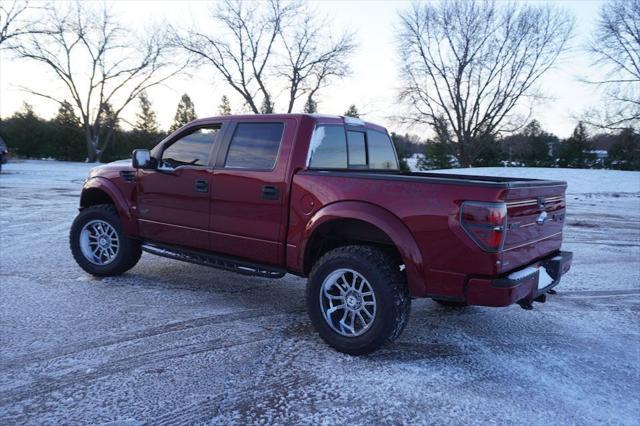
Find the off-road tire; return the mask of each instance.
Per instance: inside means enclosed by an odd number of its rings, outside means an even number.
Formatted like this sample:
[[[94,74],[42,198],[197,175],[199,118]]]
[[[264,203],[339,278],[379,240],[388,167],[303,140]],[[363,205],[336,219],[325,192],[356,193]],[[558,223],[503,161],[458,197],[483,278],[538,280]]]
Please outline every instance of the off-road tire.
[[[315,329],[326,343],[341,352],[353,355],[363,355],[373,352],[385,344],[393,341],[400,336],[408,321],[411,303],[408,291],[405,274],[399,270],[399,266],[392,256],[380,249],[369,246],[347,246],[334,249],[325,254],[314,264],[307,283],[306,298],[308,313]],[[332,272],[343,268],[351,269],[362,275],[369,283],[373,290],[376,300],[376,313],[372,325],[362,335],[346,337],[333,330],[325,320],[320,303],[320,293],[324,281]]]
[[[469,305],[465,302],[455,301],[439,299],[434,298],[433,301],[443,306],[451,308],[463,308],[468,306]]]
[[[139,260],[142,254],[141,245],[139,241],[127,237],[123,232],[120,218],[114,206],[110,204],[102,204],[89,207],[82,210],[75,219],[70,230],[70,247],[74,258],[80,267],[87,272],[95,276],[113,276],[122,274],[135,266]],[[84,255],[80,247],[80,233],[85,224],[93,220],[101,220],[110,224],[117,232],[120,243],[119,249],[114,260],[110,263],[106,265],[97,265],[89,261]]]

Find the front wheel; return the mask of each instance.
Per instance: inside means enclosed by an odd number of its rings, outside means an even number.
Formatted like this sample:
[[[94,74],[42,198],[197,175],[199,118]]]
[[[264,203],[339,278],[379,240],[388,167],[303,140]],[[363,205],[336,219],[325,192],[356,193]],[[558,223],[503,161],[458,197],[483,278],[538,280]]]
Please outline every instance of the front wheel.
[[[392,257],[382,250],[367,246],[348,246],[335,249],[324,255],[313,267],[307,285],[307,308],[312,323],[322,339],[338,351],[354,355],[366,354],[374,351],[384,344],[399,337],[407,323],[410,309],[410,302],[405,277]]]
[[[70,247],[74,258],[80,267],[90,274],[97,276],[110,276],[122,274],[133,267],[141,257],[141,246],[139,242],[129,238],[123,233],[120,218],[114,206],[105,204],[92,206],[82,210],[73,222],[70,232]]]

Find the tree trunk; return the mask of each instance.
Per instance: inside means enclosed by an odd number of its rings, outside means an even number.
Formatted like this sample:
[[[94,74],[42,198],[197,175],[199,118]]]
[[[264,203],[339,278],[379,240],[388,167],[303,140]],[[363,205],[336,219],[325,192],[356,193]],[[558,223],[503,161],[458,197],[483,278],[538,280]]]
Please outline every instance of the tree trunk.
[[[87,150],[87,162],[91,163],[95,162],[99,159],[98,158],[95,146],[95,142],[91,136],[89,135],[85,135]]]
[[[101,148],[97,158],[98,161],[102,162],[102,156],[103,154],[106,150],[112,140],[114,136],[115,131],[114,129],[110,129],[104,140],[104,144]]]
[[[459,139],[458,146],[458,159],[460,167],[465,168],[471,167],[470,166],[470,161],[468,155],[467,148],[467,142],[463,139]]]

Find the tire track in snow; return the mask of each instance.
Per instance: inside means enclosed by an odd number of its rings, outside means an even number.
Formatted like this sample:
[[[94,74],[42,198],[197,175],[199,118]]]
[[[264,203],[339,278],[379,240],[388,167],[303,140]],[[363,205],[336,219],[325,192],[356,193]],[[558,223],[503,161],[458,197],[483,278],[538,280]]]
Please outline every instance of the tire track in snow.
[[[51,350],[30,353],[3,361],[0,372],[5,372],[12,369],[25,367],[35,363],[47,361],[85,351],[156,336],[164,334],[183,331],[195,328],[227,323],[241,320],[291,314],[296,312],[275,312],[271,310],[256,309],[204,317],[171,323],[118,335],[79,342],[58,346]]]
[[[109,362],[84,372],[78,371],[66,374],[56,378],[40,378],[27,385],[23,385],[0,393],[0,407],[13,405],[21,401],[39,397],[61,389],[77,385],[84,386],[90,386],[92,382],[100,378],[132,370],[146,365],[203,353],[220,350],[225,350],[233,347],[246,345],[271,339],[271,331],[261,331],[250,333],[244,336],[239,336],[230,344],[224,337],[191,344],[173,346],[168,348],[149,352]]]

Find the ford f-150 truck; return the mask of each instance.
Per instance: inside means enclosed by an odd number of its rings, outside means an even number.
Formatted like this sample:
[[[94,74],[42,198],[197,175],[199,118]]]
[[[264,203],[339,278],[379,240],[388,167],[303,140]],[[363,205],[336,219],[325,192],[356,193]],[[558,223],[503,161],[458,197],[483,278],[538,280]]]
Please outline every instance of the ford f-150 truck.
[[[165,138],[152,150],[134,150],[132,161],[107,164],[93,168],[81,191],[80,211],[70,230],[70,245],[75,260],[86,272],[99,276],[120,275],[134,266],[143,252],[262,277],[281,277],[286,273],[307,277],[306,302],[310,319],[322,339],[342,353],[365,354],[398,337],[407,323],[412,298],[430,298],[446,306],[478,305],[499,307],[517,303],[529,310],[533,301],[543,302],[571,266],[572,254],[561,250],[566,183],[557,181],[431,173],[401,173],[392,141],[384,127],[349,117],[296,114],[276,115],[226,116],[195,120]]]

